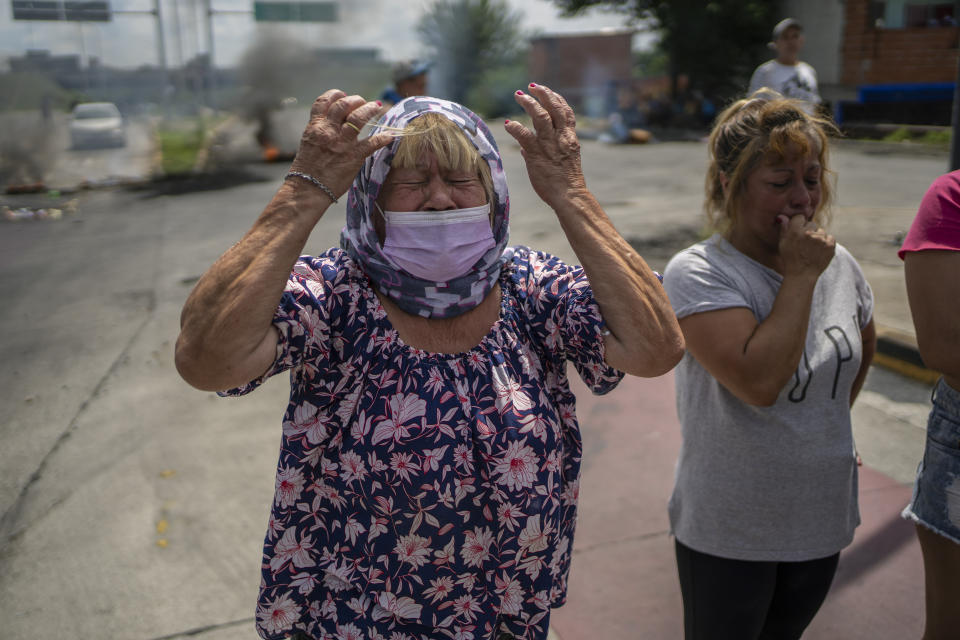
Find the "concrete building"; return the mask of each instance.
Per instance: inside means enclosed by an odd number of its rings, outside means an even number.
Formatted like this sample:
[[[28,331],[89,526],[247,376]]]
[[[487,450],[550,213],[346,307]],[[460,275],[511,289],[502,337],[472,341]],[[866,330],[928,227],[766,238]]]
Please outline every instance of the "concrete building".
[[[960,34],[957,17],[953,15],[954,2],[931,0],[787,0],[782,3],[782,17],[793,16],[804,25],[806,43],[802,57],[817,70],[821,88],[829,99],[834,93],[846,98],[861,84],[955,82],[957,71],[958,41]]]
[[[528,67],[531,79],[549,86],[564,96],[576,111],[593,116],[606,116],[610,99],[615,99],[616,89],[630,82],[632,75],[631,44],[635,29],[612,29],[595,32],[568,34],[543,35],[531,39],[528,57]]]
[[[838,121],[890,122],[904,124],[949,125],[954,83],[957,77],[960,29],[954,1],[937,0],[787,0],[781,3],[782,17],[793,16],[804,25],[806,44],[801,57],[816,68],[822,97],[834,106],[834,114]]]
[[[842,82],[851,85],[898,83],[924,83],[951,82],[956,81],[959,29],[953,13],[954,2],[917,2],[913,0],[908,4],[903,0],[883,2],[865,0],[847,0],[843,40],[843,61]]]

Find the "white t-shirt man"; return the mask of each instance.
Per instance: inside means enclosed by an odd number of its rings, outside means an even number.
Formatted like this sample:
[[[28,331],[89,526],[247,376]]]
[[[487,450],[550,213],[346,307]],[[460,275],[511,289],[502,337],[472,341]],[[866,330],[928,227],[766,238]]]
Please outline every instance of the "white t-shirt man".
[[[763,87],[767,87],[776,91],[789,98],[798,99],[813,105],[820,104],[822,101],[818,91],[817,76],[813,67],[803,61],[799,61],[792,65],[784,64],[774,59],[759,65],[751,78],[749,89],[749,94]]]
[[[758,66],[751,79],[749,86],[749,95],[763,87],[767,87],[789,98],[797,99],[805,103],[807,112],[813,114],[817,105],[822,102],[818,89],[816,72],[813,67],[798,58],[804,43],[803,26],[794,18],[786,18],[778,23],[773,29],[771,42],[767,45],[777,53],[776,58]]]

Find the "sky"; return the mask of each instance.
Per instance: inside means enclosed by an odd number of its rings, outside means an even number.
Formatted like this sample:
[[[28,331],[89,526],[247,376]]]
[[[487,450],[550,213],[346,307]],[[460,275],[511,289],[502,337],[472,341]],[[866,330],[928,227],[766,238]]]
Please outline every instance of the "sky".
[[[305,23],[296,25],[254,22],[252,15],[253,0],[209,0],[213,6],[214,55],[216,67],[229,67],[237,64],[248,46],[262,33],[283,35],[319,47],[372,47],[382,49],[381,57],[387,61],[422,56],[423,52],[414,27],[432,0],[339,0],[340,23]],[[159,55],[156,20],[148,13],[156,0],[109,0],[114,16],[110,23],[13,21],[10,0],[4,0],[5,7],[0,13],[0,60],[22,55],[29,49],[47,50],[56,55],[79,54],[83,65],[90,58],[98,58],[106,67],[135,68],[144,65],[158,65]],[[165,57],[168,66],[177,67],[197,54],[209,51],[204,0],[159,0],[164,32]],[[560,18],[554,4],[546,0],[507,0],[512,8],[522,13],[524,30],[551,33],[568,33],[624,27],[625,16],[595,9],[577,18]],[[648,48],[654,42],[651,33],[640,33],[635,37],[634,48]]]

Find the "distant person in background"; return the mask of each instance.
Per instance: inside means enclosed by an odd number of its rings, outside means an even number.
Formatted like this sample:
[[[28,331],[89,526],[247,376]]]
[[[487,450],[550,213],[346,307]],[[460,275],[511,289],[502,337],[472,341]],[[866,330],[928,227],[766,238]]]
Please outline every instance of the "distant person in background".
[[[803,101],[807,112],[812,114],[822,101],[818,91],[817,74],[813,67],[798,58],[804,43],[803,26],[794,18],[786,18],[775,26],[772,33],[772,41],[767,45],[777,53],[776,58],[760,65],[752,76],[748,91],[748,96],[764,87],[770,88],[786,97]]]
[[[917,473],[913,498],[902,515],[915,522],[924,561],[926,613],[924,640],[956,639],[960,624],[960,517],[960,308],[956,305],[960,296],[960,187],[960,171],[953,171],[935,180],[923,198],[916,217],[899,252],[905,264],[906,286],[920,353],[927,366],[943,374],[934,392],[932,409],[928,420],[925,452]]]
[[[429,62],[415,60],[397,62],[392,68],[392,77],[393,85],[385,89],[381,96],[381,100],[387,108],[405,98],[426,95],[427,81],[430,64]]]
[[[48,94],[44,94],[41,100],[41,115],[44,122],[50,122],[52,115],[52,97]]]
[[[607,105],[607,129],[597,137],[599,141],[609,143],[648,143],[652,138],[651,132],[643,128],[646,123],[644,115],[640,108],[638,97],[632,85],[628,84],[621,86],[617,81],[611,81],[608,85],[606,101]]]

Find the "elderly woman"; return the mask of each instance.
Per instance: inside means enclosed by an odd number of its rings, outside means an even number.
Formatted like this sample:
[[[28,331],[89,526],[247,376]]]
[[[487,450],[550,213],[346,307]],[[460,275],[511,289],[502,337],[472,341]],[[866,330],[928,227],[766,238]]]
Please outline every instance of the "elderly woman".
[[[734,103],[720,115],[709,140],[706,210],[720,232],[671,258],[663,280],[676,311],[688,350],[676,373],[676,394],[683,439],[669,512],[675,543],[687,639],[798,639],[823,602],[833,578],[840,550],[850,543],[859,520],[857,501],[857,465],[849,412],[865,377],[875,346],[872,293],[857,262],[821,225],[832,195],[827,162],[829,123],[805,112],[802,102],[758,95]]]
[[[657,277],[616,231],[584,183],[573,112],[557,93],[533,84],[515,97],[532,119],[534,132],[514,121],[505,128],[520,144],[534,190],[551,206],[583,267],[569,266],[550,255],[523,247],[507,248],[509,197],[498,149],[484,122],[462,106],[433,98],[411,97],[390,108],[368,138],[357,134],[380,106],[334,90],[317,98],[290,173],[252,229],[205,273],[185,304],[175,360],[183,378],[200,389],[247,393],[273,374],[291,370],[291,398],[285,414],[274,501],[265,542],[257,624],[262,637],[408,639],[546,637],[551,608],[564,603],[577,501],[581,445],[565,364],[570,360],[593,393],[609,392],[625,373],[652,377],[668,371],[682,356],[682,336]],[[338,247],[318,257],[298,257],[315,223],[348,189],[347,222]]]

